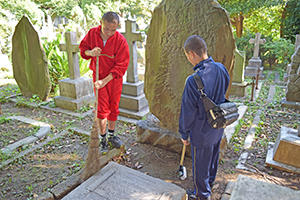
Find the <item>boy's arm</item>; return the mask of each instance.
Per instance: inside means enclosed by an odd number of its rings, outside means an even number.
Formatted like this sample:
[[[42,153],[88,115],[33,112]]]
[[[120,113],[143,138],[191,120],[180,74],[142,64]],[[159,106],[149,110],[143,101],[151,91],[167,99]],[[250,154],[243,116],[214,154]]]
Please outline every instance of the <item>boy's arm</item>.
[[[183,140],[188,140],[190,134],[190,130],[191,130],[195,120],[197,113],[197,99],[198,99],[193,88],[192,81],[194,81],[191,75],[187,80],[186,83],[182,97],[181,110],[179,120],[179,133],[180,133]]]

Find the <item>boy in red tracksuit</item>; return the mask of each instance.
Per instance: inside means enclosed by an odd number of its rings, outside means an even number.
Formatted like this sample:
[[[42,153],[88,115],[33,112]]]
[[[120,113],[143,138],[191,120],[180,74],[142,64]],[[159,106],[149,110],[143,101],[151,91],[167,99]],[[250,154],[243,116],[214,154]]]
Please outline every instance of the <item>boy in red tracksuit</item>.
[[[93,78],[95,90],[98,89],[98,97],[97,118],[99,119],[99,123],[101,138],[101,147],[104,152],[108,149],[107,141],[111,142],[115,147],[119,148],[121,145],[120,139],[114,135],[116,121],[119,113],[119,103],[122,90],[123,76],[128,67],[130,57],[128,45],[125,37],[116,30],[120,24],[119,16],[113,12],[106,12],[103,16],[100,22],[100,26],[90,29],[79,45],[81,57],[85,59],[91,59],[90,65],[90,69],[93,70]],[[99,80],[96,82],[96,60],[99,56]],[[106,123],[108,126],[108,140],[106,137]]]

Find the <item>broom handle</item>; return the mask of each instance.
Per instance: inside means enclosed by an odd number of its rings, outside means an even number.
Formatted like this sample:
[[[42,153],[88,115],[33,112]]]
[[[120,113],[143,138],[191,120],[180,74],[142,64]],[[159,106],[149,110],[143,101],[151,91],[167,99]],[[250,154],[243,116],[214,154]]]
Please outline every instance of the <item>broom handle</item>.
[[[183,144],[182,155],[181,156],[180,165],[183,166],[183,163],[185,155],[186,150],[186,146],[187,145]]]
[[[99,79],[99,58],[97,55],[96,62],[96,81],[100,80]],[[97,113],[98,101],[98,89],[95,88],[96,92],[96,102],[95,106],[96,104],[95,113]]]

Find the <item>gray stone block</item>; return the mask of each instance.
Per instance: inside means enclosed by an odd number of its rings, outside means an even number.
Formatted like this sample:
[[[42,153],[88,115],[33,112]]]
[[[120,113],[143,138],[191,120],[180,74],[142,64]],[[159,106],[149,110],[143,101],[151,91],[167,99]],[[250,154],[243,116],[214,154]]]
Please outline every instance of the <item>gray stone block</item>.
[[[239,176],[237,182],[236,182],[232,192],[230,200],[299,200],[300,198],[300,191],[293,190],[289,188],[274,184],[261,181],[246,176],[240,175]]]
[[[148,103],[144,94],[136,97],[137,96],[131,96],[122,94],[121,97],[120,104],[120,108],[126,109],[131,111],[135,111],[137,112],[148,106]]]
[[[96,101],[94,96],[86,96],[79,99],[74,99],[67,97],[62,96],[58,96],[53,98],[57,107],[60,107],[69,110],[73,111],[78,110],[84,105],[91,104]]]
[[[135,83],[124,82],[123,84],[122,93],[122,94],[127,95],[134,96],[138,96],[142,95],[144,91],[143,92],[144,88],[144,82],[140,81],[139,81]]]
[[[284,107],[291,108],[295,109],[300,110],[300,102],[290,101],[284,100],[281,102],[281,106]]]
[[[79,99],[86,96],[93,96],[93,86],[92,79],[91,79],[84,77],[79,77],[81,78],[73,79],[67,78],[59,81],[60,96],[68,97],[74,99]]]
[[[118,164],[111,161],[110,163],[93,176],[83,183],[78,187],[67,195],[61,200],[80,200],[85,199],[94,200],[122,200],[144,200],[148,199],[155,200],[181,200],[185,199],[185,190],[174,184],[165,182],[157,178],[154,178],[140,172]]]

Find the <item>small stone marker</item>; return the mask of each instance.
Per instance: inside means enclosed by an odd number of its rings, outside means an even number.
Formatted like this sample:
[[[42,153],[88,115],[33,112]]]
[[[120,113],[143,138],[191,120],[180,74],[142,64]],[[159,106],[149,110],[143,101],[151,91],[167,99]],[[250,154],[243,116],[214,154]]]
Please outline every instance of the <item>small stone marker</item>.
[[[38,95],[41,100],[46,100],[49,94],[51,87],[48,68],[46,55],[41,45],[39,37],[36,31],[30,21],[27,17],[23,16],[17,25],[14,32],[12,40],[12,54],[13,74],[16,81],[23,95],[27,97],[32,97],[32,95]]]
[[[84,77],[80,77],[79,58],[78,59],[79,46],[76,42],[76,32],[66,32],[65,35],[66,40],[66,44],[61,44],[60,49],[67,52],[68,58],[68,62],[70,77],[59,81],[59,85],[60,95],[54,98],[56,105],[57,106],[64,109],[73,111],[78,110],[84,105],[94,102],[93,88],[93,84],[91,79]]]
[[[237,180],[234,184],[233,190],[230,197],[230,200],[299,200],[300,198],[300,191],[293,190],[289,188],[278,185],[271,183],[269,183],[254,179],[243,175],[239,175]]]
[[[241,52],[236,49],[235,52],[235,62],[233,72],[232,85],[230,91],[230,95],[234,95],[242,97],[245,96],[246,88],[247,83],[244,81],[244,77],[245,59],[246,59],[245,52]]]
[[[281,129],[280,133],[277,138],[275,144],[273,143],[269,143],[269,147],[266,159],[266,164],[267,166],[279,169],[296,173],[300,173],[300,139],[299,134],[297,129],[293,129],[285,127],[281,127]]]
[[[123,116],[135,119],[141,119],[149,112],[148,103],[145,96],[144,91],[144,82],[138,80],[137,59],[137,48],[136,41],[142,41],[142,37],[141,33],[136,31],[136,22],[131,20],[127,19],[125,23],[125,32],[123,34],[127,41],[129,47],[130,55],[130,60],[127,72],[126,82],[123,83],[122,95],[121,96],[120,103],[119,108],[120,106],[120,115]]]
[[[258,71],[260,71],[259,74],[260,72],[259,76],[262,77],[262,70],[263,70],[261,58],[260,60],[259,55],[259,45],[265,43],[265,39],[260,39],[261,35],[260,33],[256,33],[256,37],[253,39],[252,37],[249,41],[250,44],[254,44],[254,51],[253,56],[249,61],[248,65],[246,68],[245,72],[245,76],[249,76],[252,77],[257,75]]]
[[[81,200],[85,199],[94,200],[180,200],[185,199],[185,190],[174,184],[163,181],[157,178],[152,177],[140,172],[118,164],[114,162],[110,162],[110,163],[98,172],[67,195],[61,200]]]

